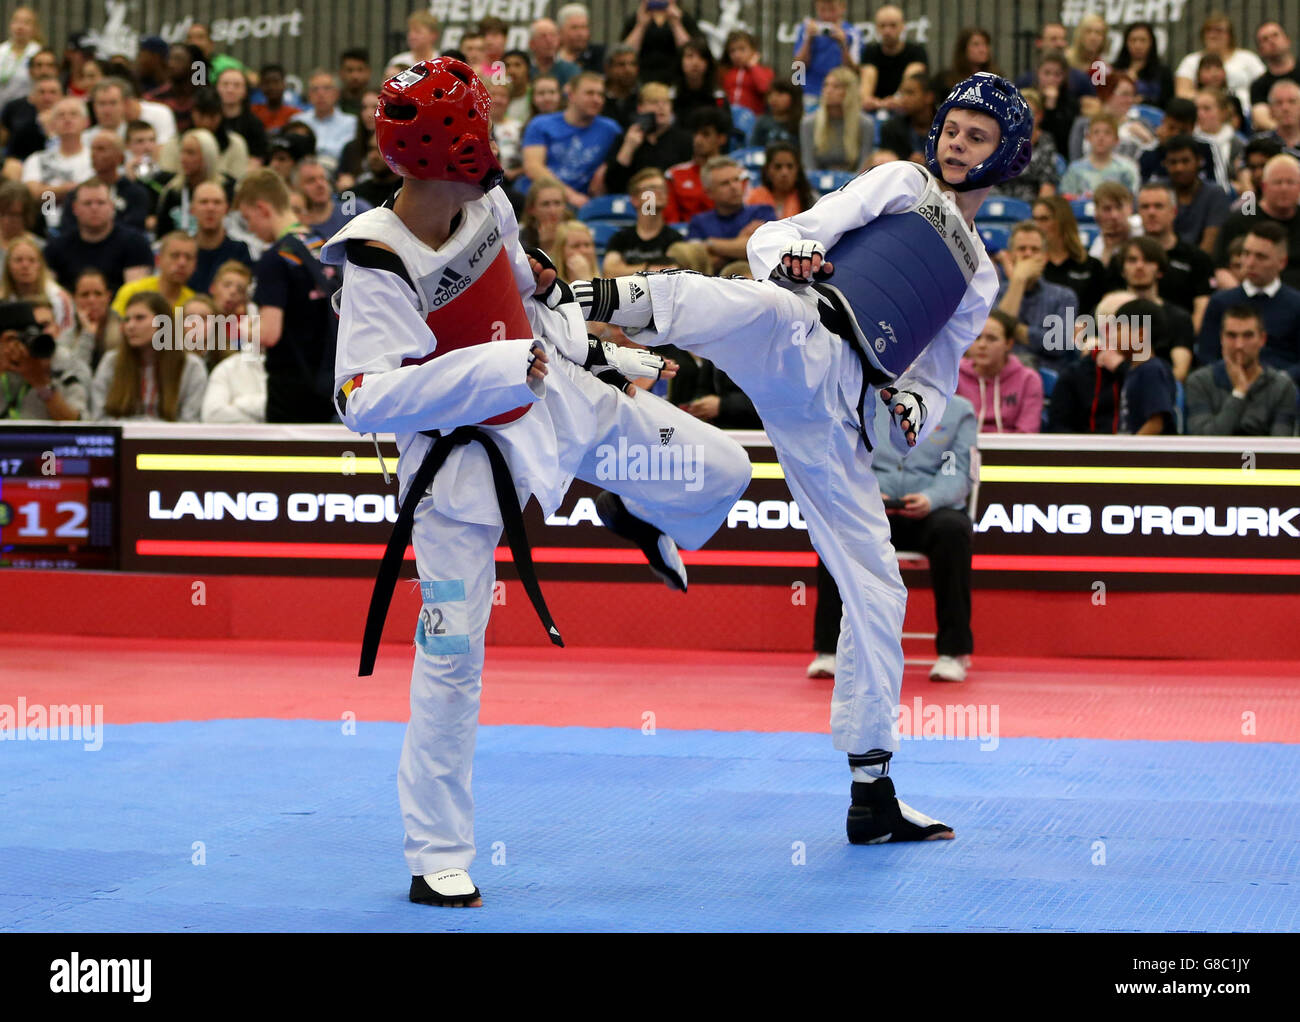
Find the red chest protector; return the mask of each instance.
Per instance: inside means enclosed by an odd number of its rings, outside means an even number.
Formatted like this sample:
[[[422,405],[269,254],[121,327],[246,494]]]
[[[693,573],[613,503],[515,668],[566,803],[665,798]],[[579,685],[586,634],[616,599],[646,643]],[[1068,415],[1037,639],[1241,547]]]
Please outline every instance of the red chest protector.
[[[465,207],[465,219],[440,252],[455,248],[442,269],[415,280],[429,311],[424,319],[437,340],[437,348],[426,357],[403,359],[403,365],[420,364],[450,351],[499,340],[527,338],[533,335],[516,282],[510,260],[502,242],[500,225],[488,210],[478,204]],[[504,424],[522,417],[530,408],[527,404],[487,419],[480,424]]]

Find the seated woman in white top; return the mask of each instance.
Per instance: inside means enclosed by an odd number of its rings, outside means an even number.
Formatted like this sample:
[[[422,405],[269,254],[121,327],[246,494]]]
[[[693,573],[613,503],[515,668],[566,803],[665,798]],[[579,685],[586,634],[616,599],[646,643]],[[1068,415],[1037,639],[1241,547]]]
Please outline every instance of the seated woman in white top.
[[[175,322],[173,311],[158,292],[141,292],[129,299],[122,325],[123,343],[119,348],[104,355],[95,374],[92,387],[92,415],[99,419],[135,419],[198,423],[208,374],[198,354],[183,350],[183,332]]]
[[[1201,26],[1202,50],[1188,54],[1175,68],[1175,86],[1176,96],[1195,100],[1197,70],[1202,56],[1209,53],[1217,54],[1222,60],[1227,77],[1227,88],[1236,95],[1244,112],[1251,109],[1249,93],[1250,84],[1268,70],[1259,56],[1252,51],[1237,46],[1233,23],[1225,14],[1210,14]]]

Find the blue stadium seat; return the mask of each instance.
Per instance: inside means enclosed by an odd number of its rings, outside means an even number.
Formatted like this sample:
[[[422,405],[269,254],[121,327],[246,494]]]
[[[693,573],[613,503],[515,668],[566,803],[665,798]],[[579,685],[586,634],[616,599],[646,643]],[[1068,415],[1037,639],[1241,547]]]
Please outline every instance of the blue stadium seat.
[[[588,223],[595,221],[614,221],[626,225],[636,221],[636,209],[631,199],[626,195],[607,195],[591,199],[578,210],[578,219]]]
[[[1080,237],[1084,248],[1088,249],[1100,234],[1100,228],[1094,224],[1081,224],[1079,228]]]
[[[977,223],[978,232],[985,246],[986,251],[991,255],[1005,249],[1009,243],[1010,233],[1010,228],[1004,225]]]
[[[1037,370],[1042,384],[1043,396],[1043,409],[1040,429],[1046,432],[1049,420],[1050,399],[1059,377],[1058,371],[1049,368],[1041,367]]]
[[[1138,114],[1141,119],[1153,130],[1161,124],[1164,118],[1164,111],[1158,107],[1144,104],[1138,104],[1133,108]]]
[[[824,195],[837,189],[849,181],[853,180],[857,176],[854,172],[840,171],[813,171],[807,175],[812,188],[820,195]]]
[[[747,169],[762,168],[765,162],[765,150],[761,147],[747,147],[733,151],[728,155]]]
[[[1070,207],[1076,218],[1081,224],[1086,223],[1095,223],[1095,202],[1090,199],[1075,199],[1070,201]]]
[[[738,146],[743,147],[747,146],[749,138],[753,130],[757,117],[751,109],[734,103],[731,107],[731,113],[733,128],[733,138],[739,138]]]
[[[1030,219],[1032,214],[1032,205],[1028,202],[1012,198],[993,197],[987,200],[980,208],[979,217],[981,221],[1006,221],[1015,222]]]
[[[1186,429],[1186,399],[1184,383],[1175,379],[1175,426],[1178,434],[1184,434]]]
[[[762,173],[760,169],[756,168],[749,168],[747,171],[749,178],[751,188],[756,188],[762,186]]]
[[[1068,164],[1063,154],[1057,153],[1054,160],[1056,173],[1058,177],[1063,176],[1067,170]]]
[[[892,114],[886,110],[878,111],[873,119],[874,141],[874,147],[880,147],[883,125],[891,118]]]
[[[595,246],[603,252],[612,237],[620,230],[627,226],[627,223],[619,221],[597,220],[587,222],[593,234]]]

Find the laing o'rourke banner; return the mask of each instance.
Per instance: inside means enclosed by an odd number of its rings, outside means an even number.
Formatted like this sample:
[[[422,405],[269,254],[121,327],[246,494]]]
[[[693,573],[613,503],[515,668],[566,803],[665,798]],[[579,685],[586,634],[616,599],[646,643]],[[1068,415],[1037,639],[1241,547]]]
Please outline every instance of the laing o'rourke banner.
[[[1102,581],[1108,588],[1209,591],[1294,591],[1300,587],[1300,440],[1264,440],[1225,450],[1225,440],[1160,438],[1138,451],[1130,438],[985,437],[982,451],[974,546],[975,585],[982,587],[1081,589]],[[122,449],[121,567],[136,571],[372,576],[397,514],[395,484],[386,486],[372,445],[338,427],[259,428],[257,439],[205,439],[228,432],[153,428],[144,435],[126,426]],[[747,448],[753,467],[753,480],[707,548],[685,554],[693,583],[790,585],[815,565],[805,520],[786,486],[780,464],[759,434]],[[525,514],[542,578],[610,581],[640,578],[641,554],[600,526],[593,500],[601,486],[576,481],[555,513],[545,520],[533,501]],[[597,483],[670,477],[689,489],[707,467],[689,458],[667,461],[611,444]],[[497,559],[502,577],[512,577],[509,552],[502,548]],[[382,444],[390,472],[395,468],[395,445]],[[924,576],[908,572],[910,582],[924,585]]]

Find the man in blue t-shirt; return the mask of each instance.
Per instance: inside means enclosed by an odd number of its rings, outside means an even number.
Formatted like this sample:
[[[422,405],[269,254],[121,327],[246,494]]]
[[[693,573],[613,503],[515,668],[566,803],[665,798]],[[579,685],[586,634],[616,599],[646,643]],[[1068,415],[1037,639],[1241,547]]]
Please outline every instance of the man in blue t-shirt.
[[[760,224],[778,218],[774,208],[767,204],[744,204],[744,187],[749,177],[739,163],[729,157],[719,156],[711,159],[705,164],[701,175],[704,186],[714,204],[714,209],[696,214],[689,222],[687,236],[688,240],[704,242],[713,259],[715,272],[731,261],[747,259],[746,246],[750,236]]]
[[[609,150],[622,133],[619,123],[601,115],[605,100],[604,77],[593,72],[581,72],[567,86],[569,100],[565,111],[534,117],[527,126],[522,139],[524,172],[530,180],[545,174],[553,175],[565,185],[568,205],[578,208],[586,203],[594,176],[605,160]]]
[[[861,34],[852,23],[845,20],[846,6],[843,0],[815,0],[814,7],[815,16],[800,22],[794,42],[796,65],[802,65],[804,79],[802,83],[795,77],[795,84],[802,84],[805,100],[819,98],[827,73],[841,65],[858,73],[857,58],[862,49]]]

